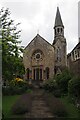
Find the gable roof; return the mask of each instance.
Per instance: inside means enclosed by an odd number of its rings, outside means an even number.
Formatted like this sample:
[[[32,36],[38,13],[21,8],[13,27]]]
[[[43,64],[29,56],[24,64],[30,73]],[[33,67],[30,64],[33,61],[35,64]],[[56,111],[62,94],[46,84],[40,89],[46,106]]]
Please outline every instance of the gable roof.
[[[70,53],[68,53],[67,57],[71,56],[71,53],[76,49],[80,49],[80,41],[73,49]]]
[[[38,34],[32,39],[34,40],[31,40],[31,41],[24,49],[26,49],[31,43],[33,41],[36,40],[41,39],[48,43],[49,45],[53,47],[53,45],[52,45],[46,40]]]

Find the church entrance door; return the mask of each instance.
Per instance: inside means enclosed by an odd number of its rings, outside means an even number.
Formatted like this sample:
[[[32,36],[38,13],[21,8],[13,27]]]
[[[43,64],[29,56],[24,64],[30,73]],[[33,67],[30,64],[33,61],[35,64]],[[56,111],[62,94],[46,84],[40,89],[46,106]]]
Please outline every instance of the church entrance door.
[[[41,80],[42,80],[42,69],[40,68],[35,68],[33,71],[34,76],[34,80],[38,81]]]
[[[39,71],[40,73],[39,68],[37,68],[36,71],[36,79],[38,82],[39,78]]]

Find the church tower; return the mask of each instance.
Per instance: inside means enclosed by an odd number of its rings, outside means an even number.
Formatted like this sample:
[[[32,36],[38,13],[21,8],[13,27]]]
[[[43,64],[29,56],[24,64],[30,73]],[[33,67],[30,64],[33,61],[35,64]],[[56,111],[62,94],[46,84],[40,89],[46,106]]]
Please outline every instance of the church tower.
[[[61,17],[60,12],[58,7],[57,6],[56,19],[55,17],[54,31],[54,39],[53,43],[54,49],[54,54],[55,62],[54,60],[55,64],[55,69],[54,67],[55,74],[61,72],[66,65],[67,61],[66,46],[66,40],[64,36],[64,27]]]

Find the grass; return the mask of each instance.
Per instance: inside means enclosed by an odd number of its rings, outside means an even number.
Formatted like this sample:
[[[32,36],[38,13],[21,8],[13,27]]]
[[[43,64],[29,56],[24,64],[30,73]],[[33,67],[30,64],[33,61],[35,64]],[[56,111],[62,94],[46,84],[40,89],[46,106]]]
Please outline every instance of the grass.
[[[2,99],[2,110],[5,118],[9,117],[11,114],[11,110],[10,112],[11,108],[15,102],[20,96],[21,95],[12,95],[10,96],[3,96]]]
[[[73,118],[80,118],[80,112],[76,107],[76,106],[69,101],[67,96],[61,98],[60,99],[64,104],[66,108],[68,113],[68,117]]]
[[[2,103],[2,110],[5,118],[11,117],[12,116],[11,109],[13,105],[21,95],[14,95],[10,96],[3,96]],[[67,96],[65,96],[58,99],[63,103],[63,106],[60,102],[61,106],[61,110],[63,107],[64,106],[65,107],[68,113],[68,117],[71,118],[80,118],[80,112],[76,107],[76,106],[69,101]],[[56,102],[55,104],[55,101],[53,101],[52,97],[51,99],[52,95],[50,96],[51,95],[47,96],[46,100],[48,97],[49,99],[49,101],[48,101],[51,105],[52,109],[53,107],[52,108],[53,104],[55,106]],[[30,90],[26,92],[32,93],[32,91]],[[20,114],[21,118],[25,116],[21,115]],[[57,102],[58,106],[59,108],[59,102]],[[17,116],[16,116],[14,117],[19,117]],[[52,102],[51,100],[52,99]]]

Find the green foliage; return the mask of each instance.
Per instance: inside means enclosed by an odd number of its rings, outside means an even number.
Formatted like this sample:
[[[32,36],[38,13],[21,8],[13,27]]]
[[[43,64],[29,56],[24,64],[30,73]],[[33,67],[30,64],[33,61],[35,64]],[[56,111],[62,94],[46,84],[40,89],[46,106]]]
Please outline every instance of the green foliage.
[[[79,111],[75,105],[70,101],[68,96],[63,96],[65,97],[61,97],[60,99],[63,103],[65,106],[68,113],[68,118],[80,118],[79,115],[80,117],[79,113],[80,115]]]
[[[3,87],[2,91],[3,89],[3,95],[10,95],[21,94],[25,93],[28,88],[28,83],[27,82],[22,80],[21,78],[20,80],[16,81],[18,80],[14,80],[10,81],[9,86]]]
[[[67,117],[67,111],[64,104],[59,100],[60,99],[53,96],[53,95],[49,93],[50,94],[46,93],[45,92],[44,97],[51,110],[55,117]]]
[[[55,79],[58,85],[58,87],[61,91],[63,93],[67,93],[68,91],[68,83],[69,81],[72,77],[71,73],[69,73],[71,72],[67,70],[69,69],[65,69],[61,74],[55,76]]]
[[[59,97],[64,94],[68,93],[68,83],[71,78],[72,78],[72,73],[71,75],[70,71],[67,70],[69,69],[64,69],[64,70],[61,74],[55,75],[55,77],[53,79],[46,81],[44,85],[44,89],[49,91],[50,92],[51,92],[55,95],[53,96]]]
[[[28,84],[26,80],[25,82],[24,80],[20,78],[17,78],[15,79],[11,81],[10,81],[9,85],[12,86],[17,86],[22,87]]]
[[[76,77],[72,78],[69,82],[68,87],[68,91],[69,95],[73,97],[78,98],[80,99],[80,78],[79,77]]]
[[[22,31],[18,30],[18,27],[19,23],[15,25],[13,20],[10,19],[10,13],[9,9],[6,9],[2,8],[0,12],[0,19],[1,31],[0,44],[2,44],[2,68],[3,66],[2,73],[4,81],[8,80],[12,80],[15,74],[16,76],[18,75],[22,75],[24,72],[24,67],[22,61],[22,57],[21,59],[20,53],[22,53],[22,49],[23,48],[19,47],[19,45],[21,42],[22,41],[18,40],[20,36],[20,32]]]
[[[12,95],[10,96],[3,96],[2,103],[2,112],[4,116],[4,118],[9,118],[11,115],[11,109],[14,104],[16,101],[20,96],[21,95]]]
[[[57,84],[55,80],[53,79],[49,80],[47,80],[44,84],[44,89],[49,91],[49,92],[53,91],[57,88]]]
[[[56,81],[57,80],[52,79],[50,80],[49,80],[44,83],[44,87],[43,88],[49,92],[50,92],[56,97],[60,97],[61,96],[61,92],[59,88],[58,89],[58,85]]]
[[[8,87],[2,87],[3,96],[4,95],[10,95],[8,96],[13,95],[23,94],[25,91],[26,90],[22,87],[20,87],[14,86],[16,87],[10,86]]]

